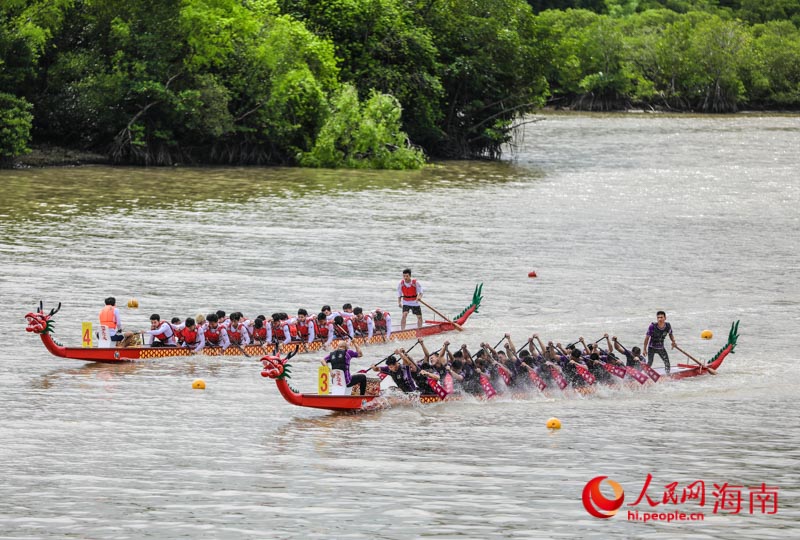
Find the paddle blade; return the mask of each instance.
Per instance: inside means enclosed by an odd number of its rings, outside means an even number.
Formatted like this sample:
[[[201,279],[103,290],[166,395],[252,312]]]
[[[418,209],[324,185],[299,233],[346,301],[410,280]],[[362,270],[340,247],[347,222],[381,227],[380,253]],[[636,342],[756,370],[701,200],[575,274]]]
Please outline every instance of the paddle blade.
[[[481,375],[480,378],[480,383],[486,395],[487,399],[491,399],[497,395],[497,393],[493,387],[488,377]]]
[[[659,381],[660,376],[657,372],[650,367],[646,362],[642,361],[640,364],[642,371],[645,373],[655,382]]]
[[[563,376],[561,372],[558,368],[554,366],[550,366],[551,374],[556,383],[560,390],[564,390],[568,384],[566,380]]]
[[[648,379],[646,375],[632,367],[626,367],[626,372],[630,377],[634,379],[641,384],[645,384]]]
[[[546,383],[532,370],[528,370],[529,377],[532,382],[540,391],[544,391],[546,387]]]
[[[448,392],[433,378],[427,378],[427,382],[431,389],[437,394],[439,398],[444,400],[447,396]]]
[[[444,387],[445,391],[449,394],[453,392],[454,390],[454,383],[453,378],[450,373],[447,373],[444,378]]]
[[[590,373],[586,367],[580,364],[576,364],[576,370],[579,375],[583,378],[586,383],[590,385],[595,384],[596,380],[594,376]]]
[[[603,368],[607,371],[613,375],[618,377],[624,379],[626,373],[625,369],[619,366],[607,363],[602,363]]]

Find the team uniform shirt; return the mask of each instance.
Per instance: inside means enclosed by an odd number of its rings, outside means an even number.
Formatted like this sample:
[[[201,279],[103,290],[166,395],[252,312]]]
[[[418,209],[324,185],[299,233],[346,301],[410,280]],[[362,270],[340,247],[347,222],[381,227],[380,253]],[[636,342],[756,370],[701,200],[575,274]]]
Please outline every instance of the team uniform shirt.
[[[414,377],[412,372],[410,366],[403,365],[396,371],[392,371],[388,366],[380,366],[379,371],[390,376],[398,387],[404,392],[412,392],[416,391],[416,386],[414,382]]]
[[[201,352],[205,345],[205,339],[204,330],[199,326],[195,326],[195,332],[189,331],[183,323],[176,330],[176,337],[181,344],[189,349],[193,352],[197,353]]]
[[[205,341],[207,345],[222,347],[223,351],[230,347],[230,341],[227,330],[224,326],[218,324],[218,325],[214,330],[209,325],[205,330],[204,335]]]
[[[423,293],[423,288],[420,282],[413,278],[408,284],[403,280],[400,281],[397,288],[397,294],[399,298],[402,298],[402,305],[416,307],[420,306],[420,303],[415,299]]]
[[[673,335],[671,326],[669,322],[665,322],[665,327],[662,329],[659,328],[656,322],[650,324],[646,335],[651,338],[648,344],[648,349],[665,350],[664,343],[667,336],[673,337],[671,336]]]
[[[110,336],[116,335],[122,326],[118,307],[107,305],[100,312],[99,317],[100,325],[107,327]]]
[[[250,342],[250,335],[245,324],[240,321],[237,325],[230,323],[227,328],[227,334],[231,345],[247,346]]]
[[[344,371],[346,385],[349,385],[351,381],[350,365],[351,359],[359,356],[357,352],[349,349],[343,352],[337,349],[323,358],[326,362],[331,364],[331,370],[338,369]]]
[[[374,329],[374,323],[370,315],[365,315],[360,319],[354,317],[350,322],[354,332],[353,333],[357,332],[361,335],[365,335],[369,338],[373,337]]]
[[[167,345],[176,345],[175,329],[168,321],[162,321],[159,327],[154,330],[149,330],[144,333],[153,336],[154,340],[157,340]]]
[[[371,319],[373,320],[373,324],[374,328],[380,332],[384,333],[387,340],[391,337],[392,330],[391,323],[391,317],[389,311],[375,310],[369,314]],[[375,319],[375,314],[379,312],[383,315],[383,320],[379,321]]]
[[[270,339],[271,342],[274,336],[275,341],[280,341],[281,343],[286,344],[290,343],[292,339],[292,336],[290,331],[288,322],[284,321],[277,323],[277,325],[273,323],[269,324],[271,332]]]
[[[311,319],[307,317],[301,323],[297,317],[289,320],[289,324],[296,328],[295,340],[297,341],[309,343],[313,342],[315,337],[314,326]]]

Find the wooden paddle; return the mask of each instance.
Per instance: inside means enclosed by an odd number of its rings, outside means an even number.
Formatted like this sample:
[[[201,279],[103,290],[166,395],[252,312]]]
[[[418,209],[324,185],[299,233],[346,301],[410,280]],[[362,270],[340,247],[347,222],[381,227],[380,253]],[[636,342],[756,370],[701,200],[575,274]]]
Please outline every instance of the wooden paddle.
[[[440,312],[419,298],[418,300],[419,303],[425,306],[436,314],[444,319],[454,325],[455,328],[460,331],[463,331],[463,328],[457,323],[451,320]]]
[[[676,345],[674,347],[681,352],[690,359],[696,363],[701,367],[701,370],[704,369],[708,370],[712,375],[717,375],[716,370],[702,363],[687,353]]]
[[[249,354],[248,354],[241,345],[237,343],[232,345],[237,348],[245,357],[250,358],[253,356]]]

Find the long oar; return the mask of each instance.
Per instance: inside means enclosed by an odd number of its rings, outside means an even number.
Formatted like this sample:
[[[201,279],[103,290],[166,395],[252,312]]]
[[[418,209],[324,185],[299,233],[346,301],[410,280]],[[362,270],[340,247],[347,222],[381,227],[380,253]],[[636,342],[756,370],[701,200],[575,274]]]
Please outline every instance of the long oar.
[[[675,344],[675,348],[677,349],[690,359],[696,363],[701,367],[701,370],[704,369],[708,370],[713,376],[717,374],[716,370],[702,363],[693,357],[676,345]]]
[[[419,298],[419,303],[425,306],[436,314],[452,324],[453,324],[456,329],[463,332],[463,328],[459,324],[454,321],[452,321],[447,317],[437,310]]]
[[[237,343],[238,344],[233,344],[244,356],[248,358],[252,357],[252,355],[248,354],[245,350],[241,345]]]

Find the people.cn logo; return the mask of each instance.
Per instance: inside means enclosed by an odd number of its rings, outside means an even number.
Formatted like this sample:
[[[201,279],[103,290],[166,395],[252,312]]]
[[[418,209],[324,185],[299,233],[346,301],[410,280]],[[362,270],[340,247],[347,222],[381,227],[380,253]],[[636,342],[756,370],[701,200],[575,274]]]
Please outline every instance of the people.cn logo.
[[[624,491],[621,485],[605,476],[598,476],[589,481],[583,489],[582,498],[584,506],[589,514],[597,518],[606,519],[615,515],[621,507],[624,501]],[[608,484],[613,489],[614,497],[610,499],[605,496],[601,493],[600,488],[603,483]]]

